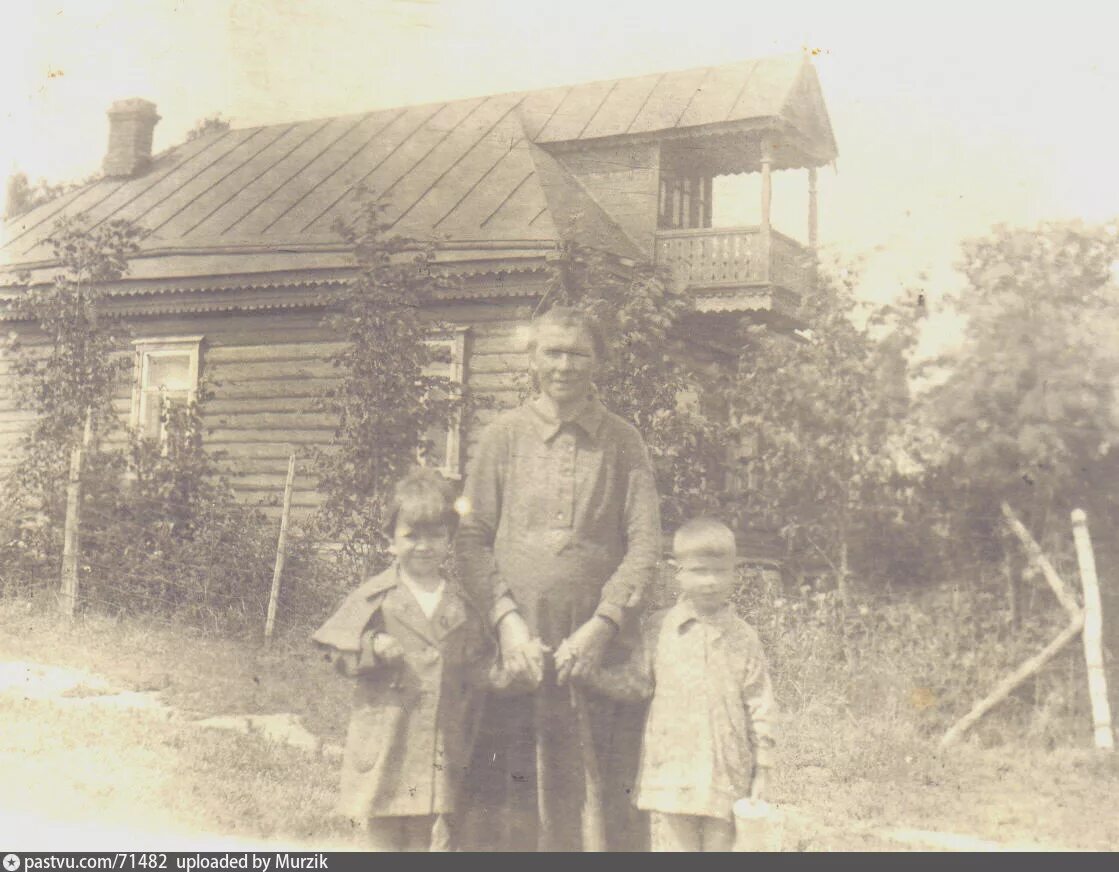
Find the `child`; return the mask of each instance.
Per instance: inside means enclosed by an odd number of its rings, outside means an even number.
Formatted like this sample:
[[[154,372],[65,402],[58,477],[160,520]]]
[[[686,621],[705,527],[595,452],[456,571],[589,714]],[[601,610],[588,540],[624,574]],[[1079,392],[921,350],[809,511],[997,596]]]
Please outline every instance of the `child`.
[[[734,842],[733,804],[745,796],[760,799],[766,788],[773,746],[773,724],[776,713],[765,657],[757,633],[735,614],[729,600],[735,577],[736,544],[733,532],[720,522],[702,517],[684,524],[675,534],[673,548],[681,597],[675,606],[650,616],[643,626],[641,646],[633,659],[619,667],[603,668],[586,681],[601,692],[626,700],[652,697],[645,727],[635,801],[638,808],[649,812],[651,845],[654,851],[730,851]]]
[[[388,519],[394,563],[386,570],[362,583],[312,637],[315,643],[328,649],[341,672],[358,680],[343,759],[339,812],[365,824],[374,851],[450,850],[450,815],[454,812],[462,773],[468,763],[487,665],[494,655],[481,619],[457,587],[440,574],[457,524],[450,487],[433,471],[419,470],[405,477],[395,488]]]

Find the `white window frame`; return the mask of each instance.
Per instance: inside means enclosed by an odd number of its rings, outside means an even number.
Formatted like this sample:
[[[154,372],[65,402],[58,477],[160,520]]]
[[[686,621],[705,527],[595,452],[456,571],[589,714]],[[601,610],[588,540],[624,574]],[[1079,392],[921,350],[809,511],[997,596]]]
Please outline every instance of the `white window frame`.
[[[468,327],[460,326],[447,331],[427,337],[424,341],[430,346],[444,346],[450,349],[450,366],[447,378],[461,387],[465,387],[465,356]],[[462,418],[461,409],[457,409],[448,424],[444,466],[437,468],[444,477],[457,480],[462,478]],[[425,461],[420,457],[420,463]]]
[[[148,397],[152,393],[145,387],[151,359],[156,358],[189,355],[189,373],[188,402],[193,402],[197,398],[203,336],[173,336],[169,337],[147,338],[133,340],[134,352],[134,373],[130,422],[132,431],[138,431],[146,419]],[[164,438],[161,425],[159,439]]]

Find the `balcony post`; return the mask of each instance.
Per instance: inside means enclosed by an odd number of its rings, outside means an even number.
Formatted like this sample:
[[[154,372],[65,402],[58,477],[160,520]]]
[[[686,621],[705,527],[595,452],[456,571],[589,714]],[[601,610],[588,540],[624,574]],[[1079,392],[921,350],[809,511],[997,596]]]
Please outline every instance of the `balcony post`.
[[[762,259],[762,277],[765,282],[770,281],[772,252],[771,249],[771,219],[772,185],[771,173],[772,167],[772,150],[769,136],[763,136],[760,146],[761,182],[761,209],[760,244]]]
[[[815,291],[817,286],[818,227],[817,180],[817,171],[815,167],[808,167],[808,180],[809,184],[808,193],[809,197],[808,208],[808,253],[809,259],[808,279],[810,291]]]
[[[810,251],[815,255],[818,245],[818,217],[817,194],[817,171],[815,167],[808,167],[808,242]]]

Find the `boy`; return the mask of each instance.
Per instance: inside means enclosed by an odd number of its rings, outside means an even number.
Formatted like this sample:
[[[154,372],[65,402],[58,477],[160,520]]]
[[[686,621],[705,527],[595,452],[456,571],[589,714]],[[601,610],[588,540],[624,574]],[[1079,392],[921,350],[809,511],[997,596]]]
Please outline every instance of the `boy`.
[[[328,649],[340,672],[357,679],[352,713],[344,752],[339,812],[364,824],[373,850],[391,851],[450,850],[450,815],[455,812],[462,772],[468,763],[483,688],[492,679],[486,674],[495,654],[479,616],[441,570],[457,524],[451,489],[435,472],[420,469],[404,478],[395,488],[387,525],[395,561],[387,570],[361,584],[313,636],[313,642]]]
[[[651,845],[654,851],[730,851],[734,842],[733,803],[746,795],[759,800],[765,792],[772,755],[775,706],[764,653],[756,632],[735,614],[729,602],[735,579],[736,544],[733,532],[715,519],[701,518],[685,523],[675,534],[673,545],[680,595],[677,605],[649,616],[643,627],[641,648],[633,660],[620,667],[598,670],[587,682],[602,692],[622,699],[652,698],[646,722],[635,802],[638,808],[649,812]]]

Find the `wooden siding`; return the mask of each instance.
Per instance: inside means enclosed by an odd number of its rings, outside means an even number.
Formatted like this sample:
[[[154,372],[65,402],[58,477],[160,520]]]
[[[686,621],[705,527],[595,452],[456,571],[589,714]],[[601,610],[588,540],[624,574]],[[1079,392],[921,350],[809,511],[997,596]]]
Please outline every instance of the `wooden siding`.
[[[285,311],[133,318],[131,331],[135,339],[202,335],[201,380],[211,394],[203,408],[204,443],[243,501],[264,502],[267,515],[278,516],[290,451],[299,458],[292,502],[294,517],[307,517],[321,502],[310,461],[311,451],[329,446],[335,425],[333,415],[315,410],[316,398],[340,377],[328,357],[344,346],[322,325],[316,312]],[[523,328],[531,314],[531,305],[512,300],[500,303],[478,302],[449,304],[432,313],[440,322],[467,327],[465,372],[467,384],[486,407],[479,408],[463,430],[464,458],[471,456],[479,431],[499,409],[516,404],[527,378]],[[31,414],[17,407],[8,375],[11,363],[0,356],[0,475],[17,462],[17,439],[31,422]],[[108,445],[123,447],[131,407],[132,375],[120,383],[113,402],[123,427],[105,437]]]

